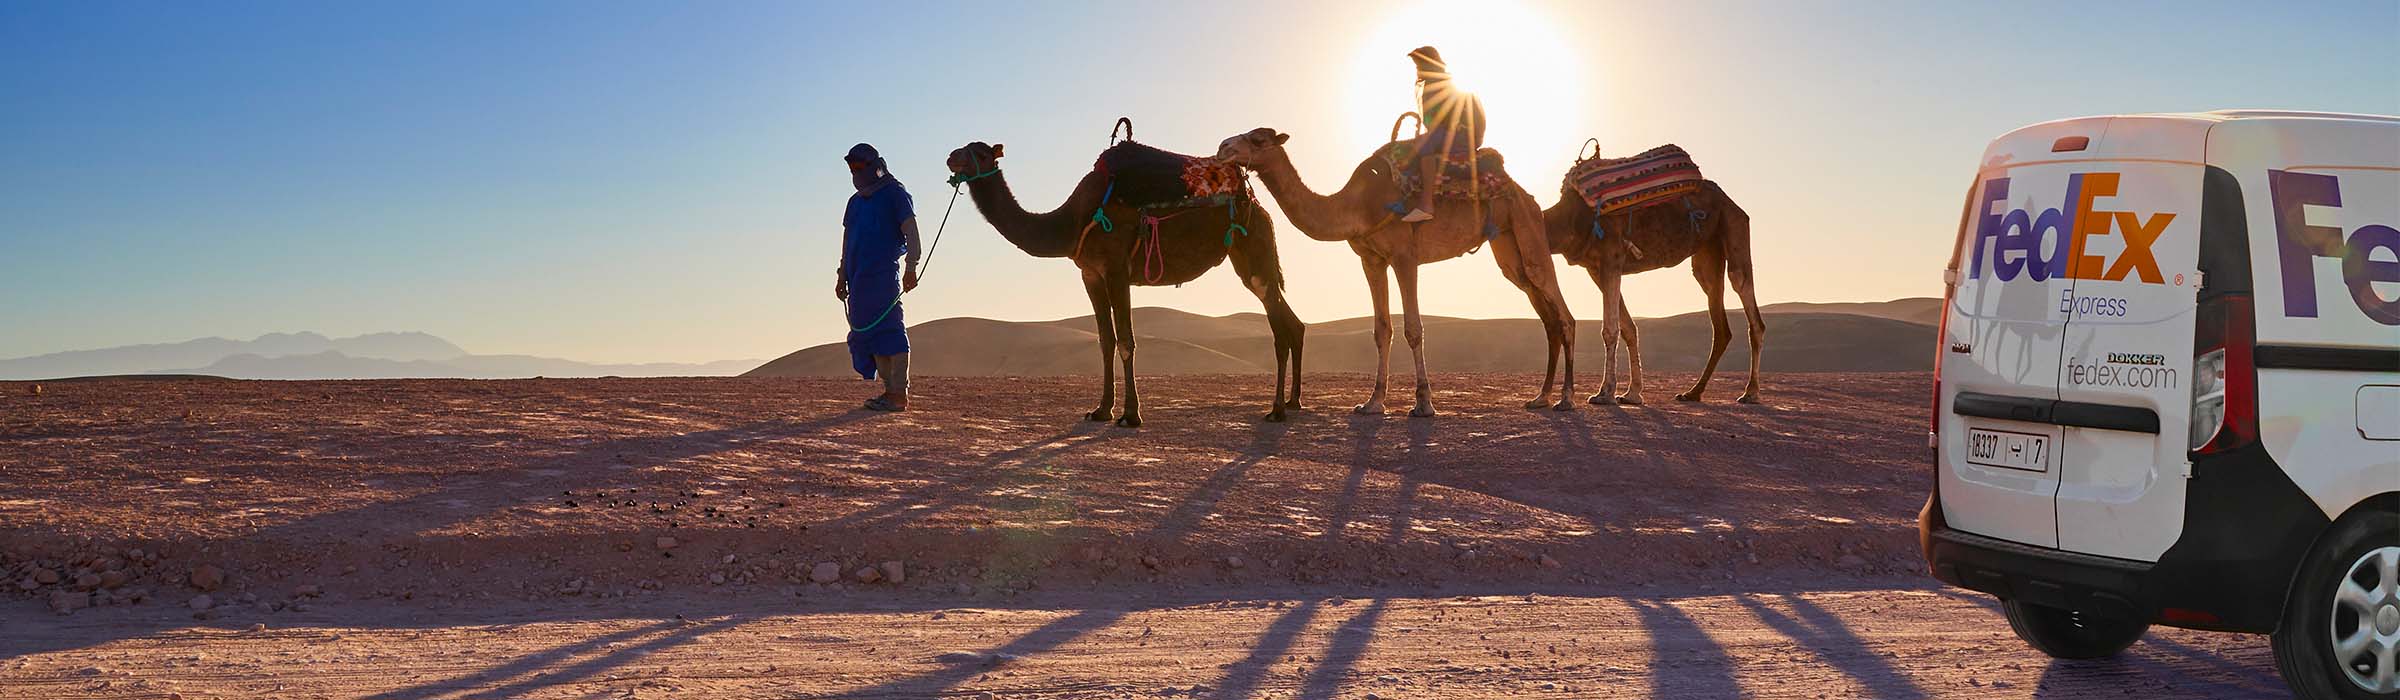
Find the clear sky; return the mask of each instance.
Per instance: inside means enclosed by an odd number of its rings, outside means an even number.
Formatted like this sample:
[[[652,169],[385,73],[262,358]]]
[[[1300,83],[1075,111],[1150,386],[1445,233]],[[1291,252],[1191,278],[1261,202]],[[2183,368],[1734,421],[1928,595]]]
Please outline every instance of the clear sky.
[[[2257,107],[2400,113],[2400,2],[1594,2],[1458,3],[1454,17],[1408,2],[1329,3],[275,2],[76,2],[0,2],[0,358],[95,346],[291,331],[430,331],[475,350],[625,362],[767,357],[841,337],[840,309],[831,294],[847,175],[838,157],[855,141],[876,143],[914,193],[928,238],[948,198],[943,155],[971,139],[1007,143],[1010,179],[1030,209],[1054,206],[1102,147],[1115,117],[1133,116],[1143,141],[1185,153],[1211,154],[1220,138],[1261,125],[1288,131],[1297,167],[1319,190],[1333,189],[1411,100],[1408,48],[1439,44],[1492,108],[1490,141],[1546,206],[1584,137],[1620,155],[1670,141],[1682,145],[1752,213],[1761,300],[1872,300],[1938,294],[1938,270],[1978,153],[1990,138],[2025,123],[2078,115]],[[909,316],[1050,319],[1089,313],[1071,264],[1022,256],[961,201]],[[1356,259],[1344,245],[1310,242],[1287,227],[1282,248],[1293,306],[1311,322],[1358,316],[1369,310]],[[1425,269],[1427,313],[1490,317],[1531,315],[1485,253]],[[1213,314],[1258,310],[1228,272],[1176,289],[1136,289],[1134,302]],[[1626,286],[1636,315],[1668,315],[1705,305],[1687,271],[1635,276]],[[1577,269],[1562,269],[1576,314],[1597,318],[1598,295]]]

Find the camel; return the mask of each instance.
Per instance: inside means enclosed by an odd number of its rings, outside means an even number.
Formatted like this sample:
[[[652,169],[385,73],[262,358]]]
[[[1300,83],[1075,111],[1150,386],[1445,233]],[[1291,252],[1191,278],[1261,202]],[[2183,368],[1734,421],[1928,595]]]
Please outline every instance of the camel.
[[[1287,304],[1271,219],[1252,202],[1232,207],[1197,207],[1154,216],[1110,199],[1110,179],[1097,170],[1085,176],[1061,206],[1047,213],[1030,213],[1020,206],[999,164],[1005,145],[974,142],[951,152],[947,163],[955,181],[964,183],[976,208],[1006,240],[1033,257],[1071,259],[1080,271],[1093,311],[1104,373],[1098,408],[1085,416],[1092,421],[1110,421],[1114,404],[1115,372],[1111,356],[1123,366],[1124,406],[1117,425],[1136,428],[1142,424],[1135,372],[1136,344],[1131,317],[1130,286],[1178,285],[1191,281],[1228,260],[1246,288],[1263,303],[1273,337],[1277,364],[1276,396],[1264,420],[1278,423],[1300,408],[1300,367],[1305,326]],[[1100,230],[1095,212],[1113,222],[1111,231]],[[1235,223],[1247,233],[1236,235]]]
[[[1603,326],[1603,341],[1609,360],[1601,391],[1588,399],[1592,404],[1642,404],[1642,369],[1637,333],[1620,292],[1621,277],[1692,261],[1692,271],[1708,298],[1713,327],[1713,348],[1698,381],[1676,399],[1699,402],[1731,337],[1722,293],[1729,277],[1747,313],[1749,336],[1749,378],[1740,403],[1758,403],[1760,354],[1765,328],[1755,297],[1748,214],[1713,181],[1702,181],[1700,189],[1682,197],[1611,214],[1599,221],[1607,236],[1594,236],[1595,211],[1571,185],[1563,181],[1559,202],[1543,212],[1550,252],[1586,269],[1602,293],[1610,321]],[[1621,332],[1627,347],[1629,381],[1624,395],[1611,397],[1617,382],[1613,348]]]
[[[1289,136],[1264,127],[1223,140],[1217,156],[1256,172],[1291,222],[1312,240],[1347,242],[1361,260],[1372,299],[1378,360],[1373,393],[1353,410],[1364,415],[1384,413],[1392,331],[1386,275],[1397,277],[1405,320],[1405,337],[1413,356],[1416,374],[1414,417],[1435,415],[1423,349],[1423,328],[1417,296],[1417,266],[1465,255],[1486,243],[1486,222],[1497,230],[1489,239],[1495,259],[1507,279],[1525,293],[1545,327],[1550,355],[1541,393],[1525,407],[1572,411],[1574,322],[1558,285],[1542,227],[1542,212],[1534,198],[1502,172],[1498,174],[1506,189],[1484,203],[1455,199],[1439,200],[1434,221],[1404,225],[1387,206],[1404,200],[1382,148],[1359,164],[1340,190],[1330,195],[1318,195],[1303,182],[1284,149]],[[1549,399],[1553,382],[1559,380],[1564,363],[1560,399],[1553,404]]]

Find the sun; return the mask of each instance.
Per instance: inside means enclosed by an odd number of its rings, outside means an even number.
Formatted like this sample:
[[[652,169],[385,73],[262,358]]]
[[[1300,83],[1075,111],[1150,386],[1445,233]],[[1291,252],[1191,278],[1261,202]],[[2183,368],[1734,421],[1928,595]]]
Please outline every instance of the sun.
[[[1504,152],[1519,182],[1547,181],[1558,176],[1593,127],[1582,123],[1585,88],[1579,58],[1556,32],[1557,22],[1515,2],[1448,2],[1436,0],[1396,9],[1360,45],[1349,85],[1348,116],[1353,153],[1382,145],[1396,116],[1415,109],[1414,70],[1405,54],[1420,45],[1438,47],[1460,86],[1480,96],[1490,119],[1485,145]]]

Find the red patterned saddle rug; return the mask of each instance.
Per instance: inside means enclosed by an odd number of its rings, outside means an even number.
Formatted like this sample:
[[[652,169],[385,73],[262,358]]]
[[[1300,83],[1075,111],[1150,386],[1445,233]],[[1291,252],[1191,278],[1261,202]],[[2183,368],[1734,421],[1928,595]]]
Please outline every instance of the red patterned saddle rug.
[[[1593,158],[1580,161],[1568,172],[1567,181],[1596,212],[1607,215],[1639,207],[1699,190],[1705,179],[1696,164],[1681,147],[1670,144],[1655,148],[1632,157],[1615,159]]]

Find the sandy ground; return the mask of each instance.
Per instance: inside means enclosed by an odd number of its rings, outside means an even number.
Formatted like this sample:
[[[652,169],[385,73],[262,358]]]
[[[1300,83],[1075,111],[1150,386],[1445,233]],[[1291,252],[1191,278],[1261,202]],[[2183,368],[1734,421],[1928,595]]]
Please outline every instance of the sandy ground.
[[[923,379],[918,411],[893,417],[849,410],[867,389],[851,381],[775,379],[332,382],[132,382],[0,386],[0,697],[1000,697],[2282,697],[2263,638],[2161,630],[2117,660],[2055,663],[2015,641],[1987,597],[1941,588],[1921,573],[1912,525],[1927,482],[1923,374],[1802,374],[1774,376],[1764,407],[1725,403],[1739,386],[1722,385],[1712,404],[1667,401],[1689,375],[1655,374],[1651,406],[1524,411],[1534,377],[1441,375],[1440,418],[1351,416],[1366,378],[1310,375],[1307,411],[1280,426],[1255,422],[1271,387],[1264,377],[1173,377],[1146,381],[1144,429],[1079,422],[1098,391],[1090,379]]]

